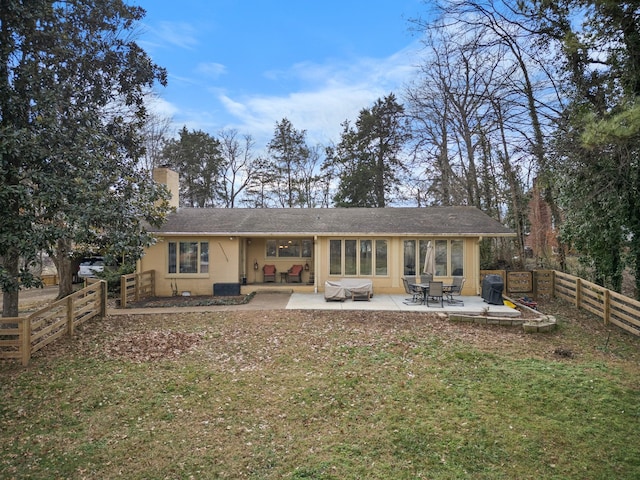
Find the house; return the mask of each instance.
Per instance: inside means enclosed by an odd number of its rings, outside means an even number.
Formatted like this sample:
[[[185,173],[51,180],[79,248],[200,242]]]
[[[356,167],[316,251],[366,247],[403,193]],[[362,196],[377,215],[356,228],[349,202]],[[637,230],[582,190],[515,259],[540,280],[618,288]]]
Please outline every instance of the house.
[[[490,237],[515,237],[513,232],[474,207],[403,208],[260,209],[238,208],[178,208],[160,229],[152,229],[159,241],[148,249],[138,265],[139,271],[155,270],[156,292],[157,296],[169,296],[178,292],[188,292],[193,295],[211,295],[215,284],[240,284],[243,293],[287,283],[287,288],[302,291],[323,291],[325,282],[348,278],[371,279],[375,293],[400,293],[404,291],[401,277],[422,272],[428,244],[433,245],[435,254],[435,279],[450,282],[455,275],[463,275],[466,279],[463,295],[477,295],[480,288],[480,239]],[[158,169],[154,173],[157,180],[168,184],[177,206],[177,174],[166,169]],[[295,265],[304,266],[300,283],[290,283],[286,272]],[[271,275],[265,284],[263,265],[273,265],[276,269],[275,280]]]

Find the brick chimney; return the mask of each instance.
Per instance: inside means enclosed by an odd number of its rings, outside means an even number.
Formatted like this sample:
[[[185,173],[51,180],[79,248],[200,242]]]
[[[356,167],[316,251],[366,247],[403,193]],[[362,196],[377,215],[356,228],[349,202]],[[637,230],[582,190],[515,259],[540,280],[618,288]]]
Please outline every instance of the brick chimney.
[[[166,166],[153,168],[153,180],[159,183],[166,185],[171,194],[171,198],[169,201],[170,206],[177,208],[179,207],[179,174]]]

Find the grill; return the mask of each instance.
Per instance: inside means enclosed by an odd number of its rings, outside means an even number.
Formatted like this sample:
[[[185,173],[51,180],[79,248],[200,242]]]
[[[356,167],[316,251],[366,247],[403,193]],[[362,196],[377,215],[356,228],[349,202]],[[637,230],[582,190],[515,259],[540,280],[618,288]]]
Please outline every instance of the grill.
[[[502,295],[504,287],[504,283],[502,277],[499,275],[486,275],[482,283],[482,297],[485,302],[494,305],[503,305],[503,300]]]

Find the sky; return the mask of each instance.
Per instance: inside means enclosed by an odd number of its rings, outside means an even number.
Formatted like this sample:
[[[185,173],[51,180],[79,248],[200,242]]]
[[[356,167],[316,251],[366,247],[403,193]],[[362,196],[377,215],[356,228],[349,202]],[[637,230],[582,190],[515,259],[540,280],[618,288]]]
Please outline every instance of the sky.
[[[260,150],[272,138],[277,122],[287,117],[297,130],[305,130],[308,145],[339,143],[342,122],[356,120],[360,110],[392,92],[400,98],[403,88],[415,74],[420,45],[419,39],[411,29],[410,19],[423,16],[427,8],[422,0],[131,0],[127,2],[142,7],[148,12],[137,29],[137,41],[157,64],[168,70],[168,87],[157,87],[158,96],[152,108],[163,116],[173,118],[174,133],[185,125],[190,130],[202,130],[214,136],[222,129],[236,129],[240,135],[251,134]]]

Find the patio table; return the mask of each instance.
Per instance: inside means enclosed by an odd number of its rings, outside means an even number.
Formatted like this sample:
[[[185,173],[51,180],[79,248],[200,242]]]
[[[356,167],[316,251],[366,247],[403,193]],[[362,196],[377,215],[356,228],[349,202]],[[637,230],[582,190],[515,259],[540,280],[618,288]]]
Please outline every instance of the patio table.
[[[414,284],[409,284],[413,287],[420,288],[422,291],[423,295],[422,304],[426,304],[426,300],[429,292],[429,283],[416,283]],[[446,294],[450,293],[453,286],[452,284],[443,284],[443,294],[448,295]]]

